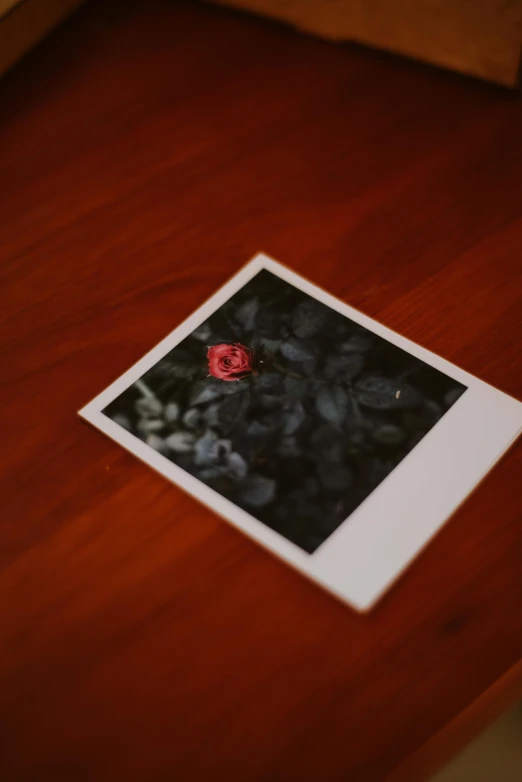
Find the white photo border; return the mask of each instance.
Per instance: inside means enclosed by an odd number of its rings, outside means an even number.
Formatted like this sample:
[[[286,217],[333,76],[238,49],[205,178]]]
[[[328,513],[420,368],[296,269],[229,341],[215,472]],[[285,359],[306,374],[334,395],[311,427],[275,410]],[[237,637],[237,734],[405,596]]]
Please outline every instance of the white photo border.
[[[262,545],[359,611],[369,610],[424,547],[522,431],[522,403],[498,390],[351,307],[266,255],[259,253],[209,299],[132,367],[78,412],[80,416]],[[238,291],[263,268],[374,333],[466,386],[464,393],[436,424],[382,482],[311,555],[191,475],[117,424],[102,412],[105,408]]]

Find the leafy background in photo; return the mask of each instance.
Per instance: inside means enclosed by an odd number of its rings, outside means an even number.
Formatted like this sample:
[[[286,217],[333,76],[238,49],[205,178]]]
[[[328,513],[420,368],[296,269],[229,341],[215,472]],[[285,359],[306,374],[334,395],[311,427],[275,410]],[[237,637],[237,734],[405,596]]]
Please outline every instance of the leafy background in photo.
[[[105,414],[170,460],[308,552],[314,551],[392,471],[465,391],[466,387],[321,303],[264,269],[201,325],[104,410]],[[207,347],[222,343],[240,343],[255,350],[255,373],[236,383],[208,377]]]

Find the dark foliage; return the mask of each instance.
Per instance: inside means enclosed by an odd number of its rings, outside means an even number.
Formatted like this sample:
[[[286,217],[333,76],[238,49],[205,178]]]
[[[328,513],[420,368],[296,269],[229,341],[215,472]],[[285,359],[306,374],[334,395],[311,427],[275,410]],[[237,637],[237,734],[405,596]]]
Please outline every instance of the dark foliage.
[[[403,459],[465,390],[464,386],[264,270],[104,410],[108,416],[193,475],[308,552],[313,552]],[[255,351],[254,373],[238,382],[227,382],[208,376],[207,346],[239,342]]]

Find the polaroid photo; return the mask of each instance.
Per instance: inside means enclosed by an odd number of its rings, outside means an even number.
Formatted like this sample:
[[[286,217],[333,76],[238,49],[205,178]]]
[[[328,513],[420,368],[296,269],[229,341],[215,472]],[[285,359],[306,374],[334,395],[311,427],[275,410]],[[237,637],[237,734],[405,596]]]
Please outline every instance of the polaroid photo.
[[[368,610],[415,557],[522,430],[522,404],[356,310],[261,253],[253,259],[203,305],[136,364],[79,412],[82,417],[256,541],[358,610]]]

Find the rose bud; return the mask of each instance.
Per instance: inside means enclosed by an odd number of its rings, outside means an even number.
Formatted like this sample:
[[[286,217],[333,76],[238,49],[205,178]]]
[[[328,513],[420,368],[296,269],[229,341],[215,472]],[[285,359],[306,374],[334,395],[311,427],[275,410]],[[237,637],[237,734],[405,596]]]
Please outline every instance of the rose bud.
[[[252,350],[238,343],[233,344],[220,344],[210,347],[207,354],[209,366],[209,374],[219,379],[226,381],[237,381],[249,375],[253,370],[253,364],[254,356]]]

